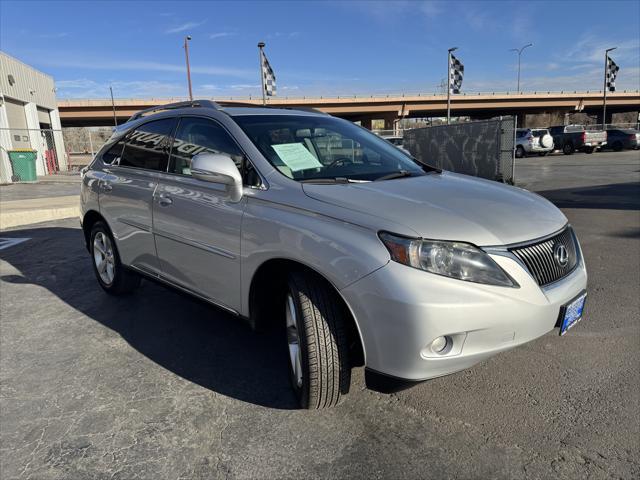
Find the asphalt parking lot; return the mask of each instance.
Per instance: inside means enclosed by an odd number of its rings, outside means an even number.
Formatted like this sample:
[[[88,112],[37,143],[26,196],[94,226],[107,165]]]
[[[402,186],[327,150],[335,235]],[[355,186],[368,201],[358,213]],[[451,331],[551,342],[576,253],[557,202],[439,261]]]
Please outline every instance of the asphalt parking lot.
[[[638,152],[584,154],[519,159],[515,171],[520,183],[554,201],[566,214],[580,238],[589,271],[589,293],[585,319],[562,338],[553,332],[531,343],[491,359],[467,371],[427,382],[395,395],[384,395],[364,389],[362,370],[356,370],[349,399],[335,409],[317,412],[298,411],[289,388],[283,340],[273,334],[256,334],[233,317],[200,302],[146,281],[135,296],[113,299],[102,292],[96,283],[76,219],[45,223],[0,233],[0,237],[30,239],[0,250],[0,478],[96,478],[147,479],[174,478],[640,478],[640,156]]]

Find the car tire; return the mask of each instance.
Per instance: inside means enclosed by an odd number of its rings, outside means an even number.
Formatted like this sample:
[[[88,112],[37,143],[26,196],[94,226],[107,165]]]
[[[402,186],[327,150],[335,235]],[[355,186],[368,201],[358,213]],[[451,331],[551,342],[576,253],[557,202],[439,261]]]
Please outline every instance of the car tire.
[[[101,287],[108,293],[114,295],[119,295],[128,294],[134,291],[140,284],[141,279],[140,276],[124,267],[120,259],[112,234],[104,222],[99,221],[95,223],[91,231],[90,240],[90,248],[94,272]]]
[[[595,148],[593,147],[586,147],[584,150],[585,153],[588,154],[592,154],[595,150]]]
[[[623,147],[622,143],[620,141],[616,141],[612,146],[613,150],[617,152],[618,152],[622,151]]]
[[[346,325],[348,313],[331,287],[321,279],[308,272],[294,272],[289,277],[287,294],[285,298],[286,332],[288,350],[289,368],[292,385],[301,407],[307,409],[320,409],[334,406],[340,403],[349,390],[351,375]]]
[[[516,148],[515,153],[515,157],[518,158],[523,158],[525,155],[525,151],[523,147],[519,145]]]
[[[570,155],[574,153],[574,148],[573,144],[569,143],[567,143],[563,145],[563,149],[562,150],[565,155]]]
[[[548,152],[540,152],[537,154],[541,157],[542,157],[546,156]]]

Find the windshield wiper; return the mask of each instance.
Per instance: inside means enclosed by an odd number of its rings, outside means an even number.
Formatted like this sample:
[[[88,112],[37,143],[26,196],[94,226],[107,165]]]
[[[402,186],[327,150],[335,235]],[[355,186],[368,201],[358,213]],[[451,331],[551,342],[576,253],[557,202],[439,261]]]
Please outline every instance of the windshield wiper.
[[[413,175],[411,172],[404,170],[399,170],[399,171],[391,173],[375,179],[374,181],[380,181],[394,179],[398,178],[409,177]]]
[[[301,183],[305,183],[326,184],[343,184],[352,183],[351,180],[345,177],[334,177],[332,178],[316,178],[302,179],[298,181]]]

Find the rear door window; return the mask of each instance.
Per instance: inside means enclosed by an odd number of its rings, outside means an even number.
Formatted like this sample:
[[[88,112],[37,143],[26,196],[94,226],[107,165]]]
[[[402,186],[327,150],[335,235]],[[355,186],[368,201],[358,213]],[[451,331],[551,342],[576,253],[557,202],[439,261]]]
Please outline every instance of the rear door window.
[[[142,125],[137,128],[127,136],[124,151],[119,163],[120,166],[131,167],[159,171],[166,171],[169,159],[169,152],[172,134],[176,123],[176,118],[170,118],[148,122]]]

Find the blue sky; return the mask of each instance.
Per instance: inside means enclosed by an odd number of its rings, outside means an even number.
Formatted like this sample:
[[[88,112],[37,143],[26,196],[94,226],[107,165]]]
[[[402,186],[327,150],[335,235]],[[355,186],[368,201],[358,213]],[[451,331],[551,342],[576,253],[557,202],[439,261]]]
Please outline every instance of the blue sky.
[[[257,41],[266,41],[266,52],[277,76],[278,96],[379,94],[437,92],[446,72],[446,49],[457,45],[457,55],[465,65],[464,92],[516,90],[516,54],[508,49],[534,43],[522,56],[522,90],[576,90],[601,89],[604,48],[618,46],[612,56],[620,67],[618,89],[640,89],[640,1],[469,1],[442,2],[434,1],[252,2],[70,1],[29,2],[0,0],[0,49],[55,77],[59,98],[107,98],[111,84],[117,97],[166,97],[187,95],[182,44],[185,34],[193,37],[190,47],[194,92],[196,96],[217,97],[260,95]]]

